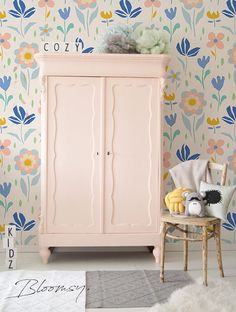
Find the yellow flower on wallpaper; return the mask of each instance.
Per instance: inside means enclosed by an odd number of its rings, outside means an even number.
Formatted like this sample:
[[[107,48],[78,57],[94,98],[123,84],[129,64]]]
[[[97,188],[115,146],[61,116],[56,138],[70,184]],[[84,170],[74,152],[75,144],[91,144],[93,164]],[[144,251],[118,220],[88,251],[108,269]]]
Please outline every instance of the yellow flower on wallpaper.
[[[111,19],[113,15],[111,11],[101,11],[100,14],[101,17],[106,20]]]
[[[4,117],[5,118],[0,118],[0,126],[4,126],[6,123],[6,118]]]
[[[167,101],[174,101],[175,99],[175,93],[169,94],[168,95],[165,91],[164,94],[164,99]]]
[[[0,20],[2,20],[6,18],[6,11],[0,11]]]
[[[207,121],[208,125],[215,126],[220,124],[220,122],[219,118],[209,118],[211,117],[207,118]]]
[[[0,224],[0,233],[4,233],[5,231],[5,224]]]
[[[207,13],[207,17],[210,19],[215,20],[219,18],[220,16],[220,12],[218,11],[213,12],[209,11]]]

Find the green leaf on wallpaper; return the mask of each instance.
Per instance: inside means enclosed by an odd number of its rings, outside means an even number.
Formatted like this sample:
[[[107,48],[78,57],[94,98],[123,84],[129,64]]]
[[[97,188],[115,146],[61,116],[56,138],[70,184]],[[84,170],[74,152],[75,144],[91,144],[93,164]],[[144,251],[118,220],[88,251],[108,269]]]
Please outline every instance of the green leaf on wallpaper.
[[[64,28],[63,30],[62,26],[57,26],[57,30],[61,31],[64,35]]]
[[[31,77],[31,79],[36,79],[38,77],[39,73],[39,68],[37,68],[32,72]]]
[[[213,93],[212,98],[215,99],[217,102],[218,100],[218,99],[215,93],[214,95]]]
[[[13,96],[11,94],[8,98],[7,96],[7,105],[13,98]]]
[[[24,135],[24,140],[25,142],[28,138],[36,129],[30,128],[32,129],[27,130],[27,131]]]
[[[207,76],[212,72],[208,69],[205,73],[204,76],[204,80],[205,80]]]
[[[28,34],[27,33],[31,27],[35,25],[37,23],[35,22],[31,22],[27,24],[24,29],[24,34]]]
[[[176,31],[177,30],[180,28],[180,24],[178,22],[176,25],[175,23],[173,30],[173,35]]]
[[[9,67],[11,63],[11,59],[9,58],[8,57],[7,62],[7,63]]]
[[[200,82],[201,85],[202,83],[201,78],[197,75],[195,75],[195,79]]]
[[[14,137],[19,141],[21,142],[21,140],[19,136],[15,133],[8,132],[8,134]]]
[[[36,236],[37,235],[29,235],[24,241],[24,245],[28,245]]]
[[[91,15],[89,20],[89,24],[91,24],[95,18],[96,18],[98,14],[98,9],[99,11],[98,7],[98,5]]]
[[[2,200],[0,200],[0,206],[3,206],[4,208],[4,204]]]
[[[169,135],[169,133],[165,132],[164,131],[163,136],[166,137],[170,142],[171,139]]]
[[[21,208],[22,204],[22,200],[19,200],[19,205]]]
[[[220,100],[221,103],[225,100],[227,99],[226,95],[223,95]]]
[[[197,121],[196,123],[195,130],[198,130],[199,128],[203,123],[204,122],[205,114],[203,114]]]
[[[21,34],[18,28],[17,27],[9,26],[7,27],[15,31],[20,35],[21,35]]]
[[[188,10],[187,12],[183,7],[182,10],[183,16],[185,20],[190,27],[191,31],[192,30],[192,26],[191,17],[189,13],[188,14]]]
[[[27,90],[27,81],[26,76],[23,72],[22,70],[20,73],[20,77],[21,83],[24,89]]]
[[[8,211],[13,204],[13,202],[9,202],[7,205],[7,209]]]
[[[170,30],[168,26],[164,26],[163,29],[164,30],[168,32],[170,35]]]
[[[180,130],[178,129],[174,132],[173,137],[173,141],[179,134],[180,136]]]
[[[31,184],[32,186],[37,184],[40,178],[40,174],[39,174],[35,176],[34,177],[31,182]]]
[[[203,9],[197,14],[196,19],[196,23],[197,25],[202,18],[203,18],[205,10],[204,6]]]
[[[5,102],[4,96],[1,94],[0,95],[0,100],[3,100]]]
[[[20,182],[20,186],[23,194],[26,196],[27,196],[27,186],[23,178],[21,178]]]
[[[182,119],[184,124],[186,128],[190,133],[192,135],[191,123],[190,122],[188,118],[183,114],[182,115]]]
[[[67,31],[67,34],[70,30],[74,28],[74,24],[72,23],[70,23],[67,27],[66,33]]]
[[[10,163],[7,167],[7,171],[10,172],[11,168],[11,167]]]
[[[80,22],[84,27],[85,29],[85,19],[83,14],[76,6],[75,10],[76,8],[76,13],[78,18]]]
[[[224,63],[224,58],[221,58],[221,64],[223,67]]]

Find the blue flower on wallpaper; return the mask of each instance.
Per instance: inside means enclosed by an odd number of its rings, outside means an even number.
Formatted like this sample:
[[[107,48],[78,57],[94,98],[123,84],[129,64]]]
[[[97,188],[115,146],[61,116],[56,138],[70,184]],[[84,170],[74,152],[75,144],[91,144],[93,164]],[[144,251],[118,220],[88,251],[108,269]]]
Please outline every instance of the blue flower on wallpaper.
[[[90,47],[86,48],[85,47],[84,41],[79,37],[77,37],[75,42],[81,47],[82,51],[82,53],[93,53],[94,49],[94,47]]]
[[[168,116],[167,114],[165,117],[166,122],[171,128],[176,122],[177,114],[175,113],[176,114],[172,114]]]
[[[6,77],[8,76],[3,76],[3,78],[0,78],[0,88],[4,90],[5,91],[7,91],[9,89],[11,82],[11,78],[10,76]]]
[[[190,155],[191,151],[190,153],[190,148],[186,145],[183,144],[181,148],[177,150],[176,155],[180,161],[184,162],[185,161],[199,159],[200,155],[201,154],[197,153],[192,155]]]
[[[197,61],[199,66],[203,69],[205,69],[205,68],[210,61],[210,56],[203,56],[202,58],[198,58],[198,59]]]
[[[35,114],[26,115],[26,112],[22,106],[15,106],[13,109],[15,116],[11,116],[10,115],[9,120],[15,124],[22,124],[26,125],[31,123],[36,117]]]
[[[58,11],[60,16],[63,20],[67,20],[69,17],[71,9],[70,7],[66,8],[62,9],[64,10],[60,9]]]
[[[217,94],[213,94],[212,97],[217,103],[218,104],[217,111],[219,111],[219,109],[223,102],[227,97],[225,95],[221,96],[220,92],[224,85],[225,79],[225,77],[223,76],[217,76],[217,77],[212,79],[211,82],[213,87],[217,90]]]
[[[119,3],[121,8],[120,10],[116,10],[115,13],[119,16],[126,19],[130,18],[134,18],[138,16],[142,12],[142,8],[140,7],[138,7],[134,9],[133,10],[131,2],[128,0],[121,0]]]
[[[177,11],[177,7],[173,7],[175,8],[166,9],[165,12],[166,16],[169,20],[169,26],[165,25],[163,28],[163,30],[167,31],[169,33],[170,37],[170,42],[172,41],[174,33],[176,32],[176,30],[180,28],[180,23],[177,23],[173,25],[173,20],[176,16]]]
[[[227,215],[227,217],[228,223],[223,223],[222,226],[227,230],[231,231],[235,231],[236,229],[236,213],[232,213],[228,212]]]
[[[7,202],[7,197],[9,196],[11,189],[12,184],[10,182],[8,183],[4,182],[3,184],[0,184],[0,196],[1,194],[4,198],[4,200],[0,200],[0,206],[2,206],[4,210],[4,218],[5,218],[8,211],[11,207],[12,207],[13,203],[12,201]]]
[[[228,116],[224,116],[223,115],[222,120],[231,125],[234,124],[235,124],[236,120],[236,106],[228,106],[226,110],[228,114]]]
[[[3,197],[7,198],[10,192],[11,188],[11,183],[7,183],[5,182],[2,184],[0,184],[0,193]]]
[[[178,52],[182,55],[185,56],[189,57],[193,57],[197,55],[200,50],[200,49],[201,48],[197,47],[191,49],[191,46],[189,40],[187,38],[183,38],[180,45],[180,43],[178,43],[176,47]]]
[[[230,18],[234,18],[236,15],[236,0],[227,0],[226,3],[226,4],[228,8],[228,10],[223,10],[222,13],[226,16]]]
[[[214,88],[218,91],[219,91],[223,88],[225,80],[225,78],[223,75],[222,77],[218,76],[217,77],[212,79],[212,81],[211,81]]]
[[[166,9],[165,10],[166,17],[170,20],[173,20],[176,16],[177,8],[175,7],[173,8],[168,9],[170,10]]]
[[[62,32],[64,36],[63,39],[65,43],[67,35],[68,34],[70,30],[74,28],[74,24],[73,23],[69,23],[68,27],[66,24],[66,21],[69,17],[70,16],[71,8],[69,7],[67,8],[62,9],[64,10],[60,9],[59,8],[58,12],[60,16],[64,21],[64,23],[63,28],[61,25],[57,26],[57,29]]]
[[[8,224],[16,226],[16,230],[19,231],[28,231],[32,229],[35,225],[36,224],[35,220],[32,220],[28,222],[26,222],[26,219],[23,213],[19,213],[15,212],[13,215],[14,222]]]
[[[185,64],[179,57],[178,59],[181,63],[186,74],[188,65],[187,61],[189,57],[194,57],[199,53],[200,49],[200,47],[196,47],[192,48],[191,47],[189,40],[187,38],[183,38],[181,42],[182,43],[177,43],[176,48],[179,53],[183,56],[185,56]]]
[[[35,7],[32,7],[28,9],[26,9],[26,6],[23,0],[14,0],[13,2],[14,10],[9,10],[9,14],[16,18],[19,18],[20,20],[20,26],[19,28],[12,26],[8,26],[9,28],[14,30],[15,31],[23,37],[24,37],[32,26],[36,24],[36,22],[32,22],[28,23],[23,29],[23,19],[27,19],[31,17],[35,12],[36,11]]]
[[[11,76],[2,76],[4,77],[0,78],[0,88],[4,91],[4,95],[2,94],[0,94],[0,100],[2,100],[4,104],[4,112],[5,112],[7,107],[9,103],[13,98],[13,96],[11,95],[8,96],[6,92],[7,92],[11,84],[11,80],[12,80]]]
[[[9,10],[9,14],[13,16],[13,17],[20,18],[28,18],[32,16],[35,12],[37,10],[33,7],[29,8],[31,9],[26,10],[26,6],[24,2],[21,0],[15,0],[13,1],[14,9],[16,10]]]
[[[31,128],[29,129],[24,133],[23,132],[23,126],[28,125],[32,123],[36,117],[34,113],[32,114],[27,115],[26,112],[22,106],[16,106],[13,108],[14,116],[10,116],[8,119],[13,123],[17,125],[21,125],[20,130],[20,135],[19,135],[15,133],[9,132],[9,134],[16,138],[19,141],[24,144],[25,142],[28,138],[36,129]]]

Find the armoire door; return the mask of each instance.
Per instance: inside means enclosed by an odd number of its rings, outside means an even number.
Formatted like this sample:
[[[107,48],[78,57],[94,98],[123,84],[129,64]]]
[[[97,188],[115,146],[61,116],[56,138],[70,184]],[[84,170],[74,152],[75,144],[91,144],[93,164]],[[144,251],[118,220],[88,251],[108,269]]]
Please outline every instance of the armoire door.
[[[102,102],[101,91],[102,79],[90,77],[49,77],[47,83],[47,122],[46,163],[46,183],[47,229],[47,233],[99,233],[101,230],[101,223],[100,219],[101,211],[101,185],[100,181],[101,177],[101,115],[103,103]]]
[[[157,232],[157,222],[159,205],[158,200],[159,193],[158,176],[159,157],[160,125],[158,124],[159,98],[159,83],[157,79],[147,78],[108,78],[106,81],[106,104],[105,108],[106,114],[105,118],[106,150],[105,173],[105,233],[134,233]]]

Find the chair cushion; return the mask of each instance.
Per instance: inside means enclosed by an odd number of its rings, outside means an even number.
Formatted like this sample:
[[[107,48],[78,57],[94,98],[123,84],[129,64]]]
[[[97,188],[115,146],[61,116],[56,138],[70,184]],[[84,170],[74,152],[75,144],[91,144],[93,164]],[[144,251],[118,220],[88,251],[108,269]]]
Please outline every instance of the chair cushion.
[[[236,186],[224,186],[212,184],[209,184],[205,182],[201,181],[200,186],[200,191],[206,192],[206,201],[207,199],[206,209],[208,216],[219,218],[223,220],[226,220],[226,216],[230,202],[236,188]]]

